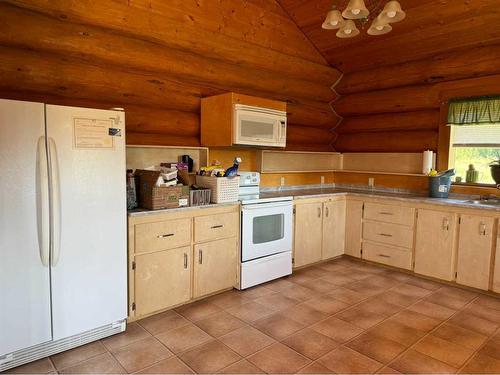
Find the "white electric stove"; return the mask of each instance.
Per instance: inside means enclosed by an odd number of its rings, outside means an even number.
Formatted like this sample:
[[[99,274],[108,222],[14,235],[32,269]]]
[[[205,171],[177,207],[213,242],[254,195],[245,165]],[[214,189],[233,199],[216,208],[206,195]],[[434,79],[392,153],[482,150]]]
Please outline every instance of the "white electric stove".
[[[245,289],[292,273],[292,249],[293,227],[293,204],[291,196],[285,196],[273,197],[268,194],[264,197],[260,194],[260,174],[256,172],[240,172],[241,227],[241,266],[240,289]]]

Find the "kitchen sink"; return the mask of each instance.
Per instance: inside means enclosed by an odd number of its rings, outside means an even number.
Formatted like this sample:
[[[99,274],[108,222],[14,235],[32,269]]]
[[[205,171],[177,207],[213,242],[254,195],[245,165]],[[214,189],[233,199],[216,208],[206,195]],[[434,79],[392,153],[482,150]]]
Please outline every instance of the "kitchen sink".
[[[500,198],[486,198],[482,199],[472,200],[467,200],[466,203],[477,204],[485,205],[500,206]]]

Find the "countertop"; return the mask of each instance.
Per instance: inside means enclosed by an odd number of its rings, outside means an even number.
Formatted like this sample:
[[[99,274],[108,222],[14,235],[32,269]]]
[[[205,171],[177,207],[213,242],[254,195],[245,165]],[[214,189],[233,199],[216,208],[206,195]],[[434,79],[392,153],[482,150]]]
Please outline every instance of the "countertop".
[[[293,189],[278,191],[268,191],[260,194],[260,198],[291,197],[295,200],[316,197],[321,197],[333,195],[346,195],[362,197],[381,198],[388,198],[400,201],[411,201],[416,203],[458,207],[465,208],[481,209],[500,212],[500,205],[493,205],[474,203],[468,202],[474,198],[432,198],[425,195],[420,195],[413,193],[392,192],[363,190],[359,189],[335,188],[315,188],[313,189]]]
[[[415,203],[477,209],[500,212],[500,205],[491,205],[468,202],[474,198],[431,198],[425,195],[421,195],[414,193],[393,192],[379,191],[372,191],[363,189],[341,188],[334,188],[330,187],[327,188],[292,189],[260,192],[259,198],[293,197],[294,200],[335,195],[351,195],[351,196],[375,198],[389,198],[394,200],[406,202],[410,201]],[[238,202],[232,202],[230,203],[213,204],[202,206],[183,207],[157,210],[136,209],[128,211],[128,216],[142,216],[168,212],[182,211],[200,209],[204,209],[239,204]]]
[[[168,213],[180,211],[185,212],[191,210],[203,209],[207,209],[216,207],[229,206],[239,205],[239,202],[230,202],[228,203],[220,203],[198,206],[192,206],[172,208],[163,209],[155,210],[151,210],[140,208],[135,209],[127,211],[128,216],[135,217],[144,216],[163,213]]]

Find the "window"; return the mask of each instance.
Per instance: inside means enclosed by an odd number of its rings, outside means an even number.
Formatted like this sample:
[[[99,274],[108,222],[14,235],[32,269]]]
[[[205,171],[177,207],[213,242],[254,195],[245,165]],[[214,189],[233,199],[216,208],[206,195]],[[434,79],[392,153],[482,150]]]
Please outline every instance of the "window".
[[[466,182],[466,173],[471,163],[478,172],[477,183],[488,184],[493,184],[495,183],[491,175],[489,164],[494,160],[500,159],[500,98],[486,97],[488,98],[477,98],[451,101],[448,113],[448,123],[451,127],[450,136],[449,167],[456,169],[456,176],[461,178],[462,182]]]
[[[495,183],[491,175],[489,164],[492,161],[500,158],[500,122],[499,124],[487,125],[452,126],[451,131],[451,141],[449,157],[449,166],[456,169],[456,176],[461,177],[464,183],[466,180],[466,172],[471,163],[478,172],[478,179],[477,183],[490,184]]]

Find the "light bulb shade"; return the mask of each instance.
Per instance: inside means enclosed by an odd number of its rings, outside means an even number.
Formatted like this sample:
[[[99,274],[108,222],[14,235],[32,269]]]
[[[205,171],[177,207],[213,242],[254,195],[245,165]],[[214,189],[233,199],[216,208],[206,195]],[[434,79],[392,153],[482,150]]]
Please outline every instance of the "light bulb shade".
[[[341,28],[337,31],[336,36],[339,38],[349,38],[354,37],[360,34],[360,32],[357,28],[353,20],[347,20]]]
[[[342,12],[342,16],[347,19],[360,19],[367,18],[369,14],[369,10],[367,9],[363,0],[350,0],[348,4],[346,9]]]
[[[392,26],[387,23],[386,23],[379,17],[375,18],[367,31],[368,35],[382,35],[388,33],[392,30]]]
[[[406,17],[406,13],[402,9],[400,3],[397,1],[388,1],[381,12],[378,17],[380,17],[381,21],[388,23],[393,23],[398,22],[402,20]]]
[[[325,20],[322,25],[323,30],[324,29],[338,29],[344,24],[345,20],[343,19],[341,14],[339,10],[333,9],[328,12]]]

